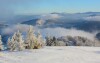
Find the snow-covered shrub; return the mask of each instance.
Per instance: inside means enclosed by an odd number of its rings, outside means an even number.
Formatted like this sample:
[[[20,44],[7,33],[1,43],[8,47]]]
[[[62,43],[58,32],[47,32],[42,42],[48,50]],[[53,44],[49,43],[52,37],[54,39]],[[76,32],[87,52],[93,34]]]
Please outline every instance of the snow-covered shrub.
[[[4,48],[1,36],[0,34],[0,50],[4,50]]]
[[[8,45],[7,43],[8,46],[8,49],[10,49],[10,51],[20,51],[24,49],[24,41],[22,35],[18,30],[17,32],[15,32],[11,39],[9,37],[8,41]]]

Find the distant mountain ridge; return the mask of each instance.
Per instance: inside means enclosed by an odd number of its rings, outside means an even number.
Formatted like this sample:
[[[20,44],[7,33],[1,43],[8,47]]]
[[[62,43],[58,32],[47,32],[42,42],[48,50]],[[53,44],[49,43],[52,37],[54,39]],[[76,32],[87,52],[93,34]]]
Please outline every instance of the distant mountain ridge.
[[[52,27],[50,28],[54,27],[58,27],[71,28],[76,28],[82,30],[89,31],[90,32],[96,30],[100,30],[100,21],[93,21],[79,20],[74,21],[76,22],[72,21],[71,22],[63,21],[64,22],[60,21],[48,20],[47,19],[43,26],[40,27],[45,28],[50,27],[48,28]],[[37,21],[38,20],[40,19],[34,19],[20,23],[22,24],[26,24],[35,26]]]
[[[43,21],[45,21],[41,27],[42,28],[49,28],[62,27],[67,29],[68,28],[75,28],[81,30],[88,31],[86,32],[91,32],[95,31],[100,30],[100,21],[99,20],[97,21],[93,20],[89,21],[84,19],[84,18],[89,17],[91,18],[96,16],[100,16],[100,12],[92,12],[78,13],[71,14],[69,13],[57,13],[56,12],[49,14],[49,16],[47,15],[40,15],[32,16],[34,15],[30,16],[24,16],[26,17],[22,16],[17,16],[17,19],[16,17],[15,21],[19,20],[18,21],[17,23],[31,25],[35,26],[38,20],[43,19]],[[8,26],[5,25],[3,24],[0,24],[0,35],[1,33],[1,29]],[[95,37],[98,38],[99,37],[100,39],[100,35],[99,34]],[[59,17],[57,18],[51,18],[53,17]],[[4,35],[3,37],[8,37]],[[9,24],[10,26],[13,24]]]
[[[36,25],[36,21],[39,19],[33,19],[31,20],[22,22],[21,24],[25,24],[32,25]]]
[[[81,30],[90,31],[88,32],[95,30],[100,30],[100,21],[98,20],[99,21],[93,20],[90,18],[96,19],[95,15],[96,16],[100,16],[100,12],[91,12],[77,13],[72,14],[68,13],[60,13],[54,12],[48,15],[40,15],[41,17],[28,20],[21,23],[22,24],[34,25],[32,26],[36,25],[36,22],[40,19],[42,18],[45,22],[41,27],[43,28],[50,27],[57,27],[72,28],[76,28]],[[57,19],[51,18],[49,17],[57,17],[58,15],[58,18]],[[87,16],[90,20],[91,19],[90,21],[86,20]],[[99,17],[96,18],[99,19]],[[45,18],[47,19],[44,19]]]

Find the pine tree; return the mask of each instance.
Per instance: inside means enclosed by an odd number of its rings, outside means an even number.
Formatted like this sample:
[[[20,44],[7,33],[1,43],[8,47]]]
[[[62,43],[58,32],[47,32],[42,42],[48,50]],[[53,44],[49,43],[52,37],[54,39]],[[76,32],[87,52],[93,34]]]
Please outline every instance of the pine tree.
[[[34,49],[34,47],[37,41],[37,39],[34,33],[33,27],[31,25],[28,31],[25,43],[27,44],[26,47],[26,48],[30,49]]]
[[[16,34],[16,41],[18,45],[17,44],[18,48],[19,51],[24,49],[24,42],[22,34],[19,32],[19,29]]]
[[[47,34],[46,41],[46,45],[48,46],[52,46],[52,43],[53,37],[52,37],[48,35]]]
[[[28,31],[25,43],[26,45],[26,49],[37,49],[41,47],[42,45],[42,37],[40,33],[38,33],[37,37],[34,32],[36,31],[34,31],[32,26],[31,25]]]
[[[11,40],[12,39],[8,38],[8,44],[7,42],[8,49],[11,49]]]
[[[10,51],[20,51],[24,49],[24,41],[22,35],[18,30],[17,33],[15,32],[11,39],[9,37],[8,42],[8,49],[10,49]]]
[[[39,48],[43,46],[44,43],[43,42],[42,36],[40,32],[38,30],[37,39],[38,46],[37,47]]]
[[[0,34],[0,50],[4,50],[4,48],[1,36]]]

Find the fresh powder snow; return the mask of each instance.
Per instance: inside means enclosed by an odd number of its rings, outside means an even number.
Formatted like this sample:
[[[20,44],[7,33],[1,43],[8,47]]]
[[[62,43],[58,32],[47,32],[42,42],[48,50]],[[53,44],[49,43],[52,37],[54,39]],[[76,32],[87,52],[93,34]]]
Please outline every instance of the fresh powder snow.
[[[57,46],[52,46],[48,47],[50,46],[46,46],[40,49],[27,49],[23,51],[17,51],[13,52],[7,51],[1,51],[0,54],[0,63],[100,63],[100,47],[86,47],[78,46],[80,47],[70,46],[59,46],[61,47]]]

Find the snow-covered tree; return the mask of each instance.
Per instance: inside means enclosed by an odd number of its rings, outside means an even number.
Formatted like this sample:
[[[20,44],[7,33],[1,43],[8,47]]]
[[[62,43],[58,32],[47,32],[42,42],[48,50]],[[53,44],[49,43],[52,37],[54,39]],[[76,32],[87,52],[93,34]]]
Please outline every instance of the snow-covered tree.
[[[28,31],[25,43],[26,44],[26,48],[30,49],[34,49],[35,44],[37,43],[37,39],[34,33],[36,31],[33,30],[33,26],[30,25],[30,27]]]
[[[18,31],[16,34],[16,42],[18,42],[18,50],[23,50],[24,48],[24,42],[22,34]]]
[[[11,49],[11,45],[12,43],[10,38],[8,38],[8,42],[7,43],[8,49]]]
[[[22,35],[18,30],[17,32],[15,32],[11,39],[9,37],[8,42],[8,49],[10,49],[10,51],[20,51],[24,49],[24,41]]]
[[[52,41],[51,40],[52,38],[48,35],[44,38],[46,38],[46,44],[47,46],[51,46]]]
[[[1,36],[0,34],[0,50],[4,50],[4,48]]]
[[[95,46],[94,43],[95,42],[85,37],[77,36],[73,38],[76,40],[76,45],[79,46]]]
[[[30,26],[29,30],[28,30],[26,39],[25,43],[26,45],[27,43],[26,48],[31,49],[33,49],[33,35],[34,37],[33,32],[33,28],[34,27]]]
[[[42,47],[44,45],[44,41],[43,41],[41,33],[38,31],[37,38],[38,48]]]
[[[56,37],[48,36],[46,38],[46,45],[49,46],[57,46],[57,41]]]

